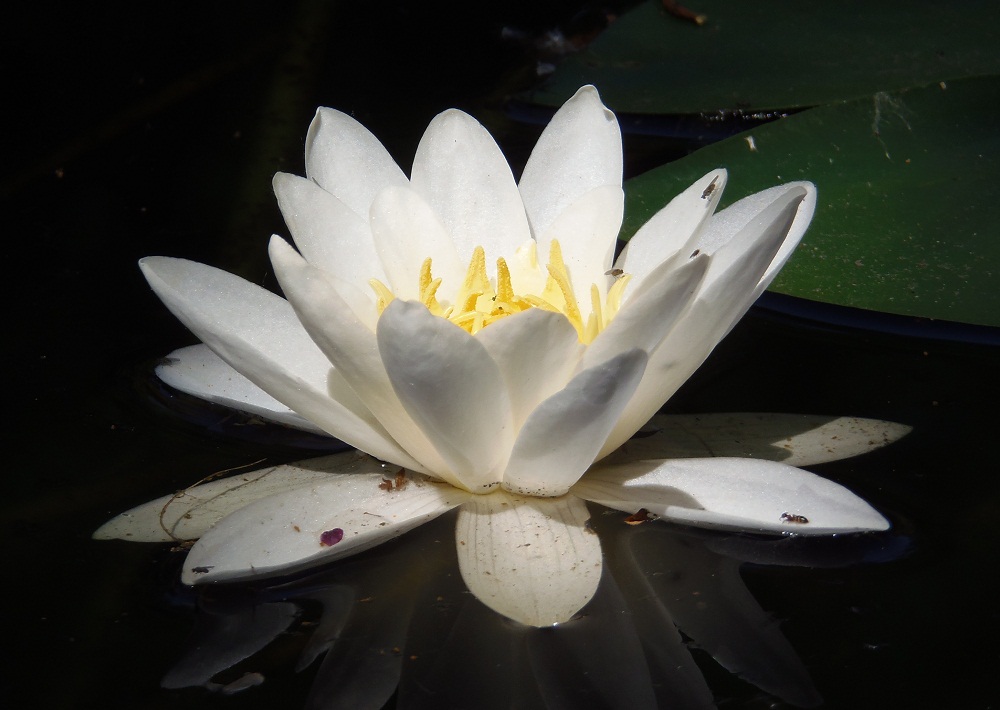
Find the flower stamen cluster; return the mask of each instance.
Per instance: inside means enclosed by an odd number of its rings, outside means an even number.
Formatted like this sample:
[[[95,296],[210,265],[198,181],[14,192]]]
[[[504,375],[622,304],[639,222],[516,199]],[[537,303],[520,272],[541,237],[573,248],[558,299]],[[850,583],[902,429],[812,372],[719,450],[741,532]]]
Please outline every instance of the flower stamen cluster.
[[[576,330],[580,343],[589,344],[611,322],[619,310],[630,274],[617,275],[603,300],[598,284],[590,284],[591,310],[585,321],[573,289],[570,276],[558,240],[553,239],[550,244],[545,287],[540,294],[516,294],[508,265],[503,256],[497,259],[496,279],[492,282],[487,272],[485,251],[482,246],[475,247],[462,285],[451,304],[443,305],[436,296],[443,280],[432,276],[432,258],[424,259],[419,274],[419,299],[432,314],[446,319],[473,335],[497,320],[535,307],[564,315]],[[395,298],[391,289],[378,279],[370,279],[370,284],[376,295],[376,304],[379,316]],[[535,242],[524,247],[529,268],[538,271]]]

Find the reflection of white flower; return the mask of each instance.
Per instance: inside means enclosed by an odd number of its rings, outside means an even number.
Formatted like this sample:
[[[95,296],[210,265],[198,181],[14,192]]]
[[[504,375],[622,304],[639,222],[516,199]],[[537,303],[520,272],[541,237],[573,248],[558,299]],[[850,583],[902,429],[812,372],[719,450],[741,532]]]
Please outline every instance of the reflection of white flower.
[[[788,511],[809,521],[793,525],[798,534],[883,529],[889,524],[863,501],[835,484],[788,465],[748,459],[700,459],[593,464],[628,440],[690,375],[760,294],[791,254],[812,217],[816,193],[810,183],[793,183],[755,194],[714,215],[727,176],[721,169],[703,177],[652,218],[612,264],[623,209],[621,140],[617,121],[587,86],[562,107],[539,139],[518,184],[486,129],[461,111],[447,111],[433,120],[418,147],[409,181],[372,135],[347,115],[321,108],[307,136],[306,179],[279,174],[275,191],[299,252],[275,236],[269,254],[287,301],[234,276],[193,262],[157,257],[142,260],[143,272],[160,298],[209,347],[183,350],[164,376],[198,395],[291,423],[302,419],[393,466],[383,483],[383,467],[372,459],[350,459],[353,475],[333,476],[301,465],[269,495],[232,513],[205,534],[188,556],[185,582],[238,579],[283,572],[353,554],[460,505],[457,536],[461,572],[470,590],[494,610],[527,624],[544,625],[565,621],[594,595],[602,565],[599,541],[587,528],[586,499],[631,512],[639,510],[697,525],[788,531]]]

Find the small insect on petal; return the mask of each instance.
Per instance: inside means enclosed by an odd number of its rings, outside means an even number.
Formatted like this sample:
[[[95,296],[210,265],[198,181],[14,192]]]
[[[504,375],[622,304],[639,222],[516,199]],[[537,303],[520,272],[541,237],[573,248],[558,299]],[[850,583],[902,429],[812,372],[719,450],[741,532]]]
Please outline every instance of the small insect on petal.
[[[626,517],[623,521],[629,525],[638,525],[653,520],[657,517],[644,508],[642,508],[635,513]]]
[[[325,547],[328,546],[332,546],[340,542],[344,536],[344,531],[338,527],[324,532],[320,536],[320,545]]]
[[[712,194],[715,190],[718,182],[718,176],[716,176],[709,184],[704,190],[701,196],[702,199],[708,199]]]
[[[802,515],[783,512],[780,517],[781,522],[785,523],[804,524],[809,522],[808,518]]]

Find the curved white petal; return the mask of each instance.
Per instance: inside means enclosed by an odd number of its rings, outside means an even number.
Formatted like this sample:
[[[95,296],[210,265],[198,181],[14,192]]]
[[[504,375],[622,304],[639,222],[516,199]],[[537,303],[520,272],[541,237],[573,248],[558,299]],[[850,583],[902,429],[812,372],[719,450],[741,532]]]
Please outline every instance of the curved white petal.
[[[163,257],[150,257],[140,261],[140,266],[152,288],[172,312],[209,347],[231,366],[273,397],[338,438],[382,459],[413,467],[420,466],[397,445],[368,410],[348,408],[357,401],[355,397],[342,402],[332,398],[329,389],[331,364],[304,330],[287,301],[234,275],[194,262]]]
[[[487,264],[490,274],[495,276],[495,259],[500,256],[509,258],[520,244],[531,236],[521,198],[506,159],[489,133],[478,121],[463,112],[451,109],[432,119],[417,148],[411,175],[411,184],[441,219],[452,238],[460,258],[465,261],[470,260],[475,246],[483,246],[489,258]]]
[[[202,343],[178,349],[170,353],[155,369],[157,377],[171,387],[209,402],[225,406],[294,428],[325,435],[326,432],[269,395],[235,370]]]
[[[755,300],[756,289],[776,254],[785,248],[783,242],[788,239],[798,240],[805,228],[799,229],[799,208],[809,191],[801,186],[795,185],[780,194],[723,246],[711,254],[711,265],[689,310],[652,353],[643,382],[602,449],[602,455],[606,455],[630,438],[695,371]]]
[[[363,219],[367,220],[369,208],[377,193],[388,185],[404,185],[408,183],[405,175],[375,136],[352,117],[334,109],[320,108],[310,126],[306,140],[305,164],[307,177],[335,196]]]
[[[401,488],[387,491],[379,487],[384,479],[380,473],[332,476],[327,480],[270,496],[240,509],[224,518],[206,533],[191,550],[184,564],[182,582],[189,584],[229,580],[244,580],[289,573],[352,555],[398,536],[464,502],[470,495],[446,484],[434,483],[418,474],[412,474]]]
[[[687,311],[709,267],[711,257],[703,254],[685,261],[675,269],[673,264],[664,264],[650,275],[640,287],[641,291],[625,304],[612,322],[594,340],[588,347],[580,364],[581,368],[589,367],[633,347],[639,347],[648,353],[654,350],[678,321]]]
[[[713,215],[727,181],[727,172],[723,169],[716,169],[707,174],[673,199],[638,230],[625,246],[614,266],[631,275],[631,281],[625,295],[627,301],[651,271],[671,258],[686,259],[694,252],[702,225]]]
[[[534,308],[496,321],[477,333],[476,338],[486,349],[499,367],[510,399],[515,432],[520,430],[525,420],[540,402],[562,389],[575,371],[585,348],[579,341],[576,331],[565,316],[560,313]]]
[[[400,299],[419,299],[419,275],[422,264],[426,258],[432,258],[432,273],[435,278],[442,278],[443,282],[438,292],[440,298],[449,299],[461,284],[466,269],[447,230],[432,207],[414,190],[408,187],[390,187],[379,193],[371,207],[371,227],[376,249],[394,293]]]
[[[773,533],[791,533],[812,535],[887,530],[891,524],[867,503],[846,488],[809,472],[777,462],[740,458],[711,458],[637,462],[626,464],[599,464],[571,490],[574,495],[620,510],[631,512],[644,508],[655,515],[689,525]]]
[[[546,232],[557,217],[570,205],[592,189],[605,185],[620,185],[622,177],[622,154],[621,133],[616,117],[602,103],[594,86],[584,86],[560,108],[542,133],[525,167],[519,182],[519,188],[533,233],[537,236]]]
[[[582,476],[596,456],[604,440],[640,381],[647,359],[645,351],[633,349],[579,373],[563,389],[540,404],[527,419],[517,438],[503,477],[503,488],[520,494],[550,496],[562,495]]]
[[[605,463],[612,463],[669,458],[740,457],[778,461],[793,466],[807,466],[859,456],[897,441],[912,430],[909,426],[888,421],[850,417],[771,413],[711,413],[680,415],[656,415],[643,427],[641,436],[633,437],[605,459]]]
[[[448,466],[448,471],[468,490],[481,491],[495,485],[499,479],[497,467],[508,450],[514,434],[510,403],[500,370],[483,346],[475,338],[445,319],[434,316],[421,304],[397,299],[388,306],[380,318],[377,330],[378,348],[390,381],[403,407],[427,436]]]
[[[548,227],[538,237],[538,256],[547,261],[551,242],[554,238],[559,241],[564,261],[570,274],[570,280],[584,319],[591,313],[591,284],[597,284],[602,303],[606,295],[610,278],[607,274],[612,262],[617,236],[621,226],[624,204],[624,194],[620,186],[612,184],[594,188],[580,197],[554,218]]]
[[[284,218],[298,249],[311,264],[323,269],[367,296],[369,309],[374,312],[372,294],[369,284],[370,279],[387,279],[377,255],[367,217],[360,216],[335,197],[308,179],[279,172],[273,179],[274,191]]]
[[[390,434],[408,453],[414,461],[406,467],[446,476],[446,466],[424,434],[404,410],[390,382],[380,355],[375,334],[356,318],[340,297],[328,274],[310,265],[285,242],[279,238],[273,238],[269,250],[276,277],[308,333],[365,405]]]
[[[235,474],[225,478],[187,488],[175,494],[164,496],[131,509],[109,520],[92,535],[96,539],[121,539],[139,542],[174,542],[199,538],[224,517],[252,503],[270,496],[328,480],[333,475],[360,474],[383,474],[395,476],[395,470],[368,455],[353,451]]]
[[[794,251],[810,223],[815,210],[817,195],[815,186],[808,182],[793,182],[767,189],[744,198],[714,215],[700,234],[697,246],[712,253],[718,250],[724,245],[734,241],[734,235],[740,234],[750,222],[770,205],[793,191],[804,190],[805,194],[798,206],[794,219],[787,236],[765,272],[759,281],[755,294],[760,295]]]
[[[456,533],[459,567],[463,579],[471,592],[488,607],[520,623],[537,627],[550,626],[567,621],[593,597],[601,577],[602,557],[598,536],[585,527],[590,514],[583,502],[571,496],[544,499],[518,497],[499,490],[486,496],[473,496],[459,511]]]

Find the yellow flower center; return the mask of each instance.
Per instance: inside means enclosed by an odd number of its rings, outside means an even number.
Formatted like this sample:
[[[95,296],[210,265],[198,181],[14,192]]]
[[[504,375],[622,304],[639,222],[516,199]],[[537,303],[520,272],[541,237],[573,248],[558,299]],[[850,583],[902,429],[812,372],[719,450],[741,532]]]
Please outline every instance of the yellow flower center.
[[[617,274],[604,300],[597,285],[590,284],[591,310],[585,322],[571,283],[569,273],[562,256],[561,248],[557,240],[551,241],[545,286],[540,294],[516,294],[513,289],[510,271],[504,257],[497,258],[497,278],[492,282],[487,273],[485,251],[481,245],[475,248],[462,285],[451,305],[442,305],[437,298],[437,292],[442,282],[442,278],[433,278],[431,258],[424,259],[419,276],[419,299],[434,315],[445,318],[474,335],[488,325],[502,318],[533,308],[538,308],[563,314],[575,328],[581,342],[588,344],[610,323],[619,310],[623,293],[630,278],[628,274]],[[395,296],[387,286],[376,278],[369,282],[376,294],[378,313],[382,313]],[[537,265],[533,242],[530,247],[529,262],[536,269]]]

